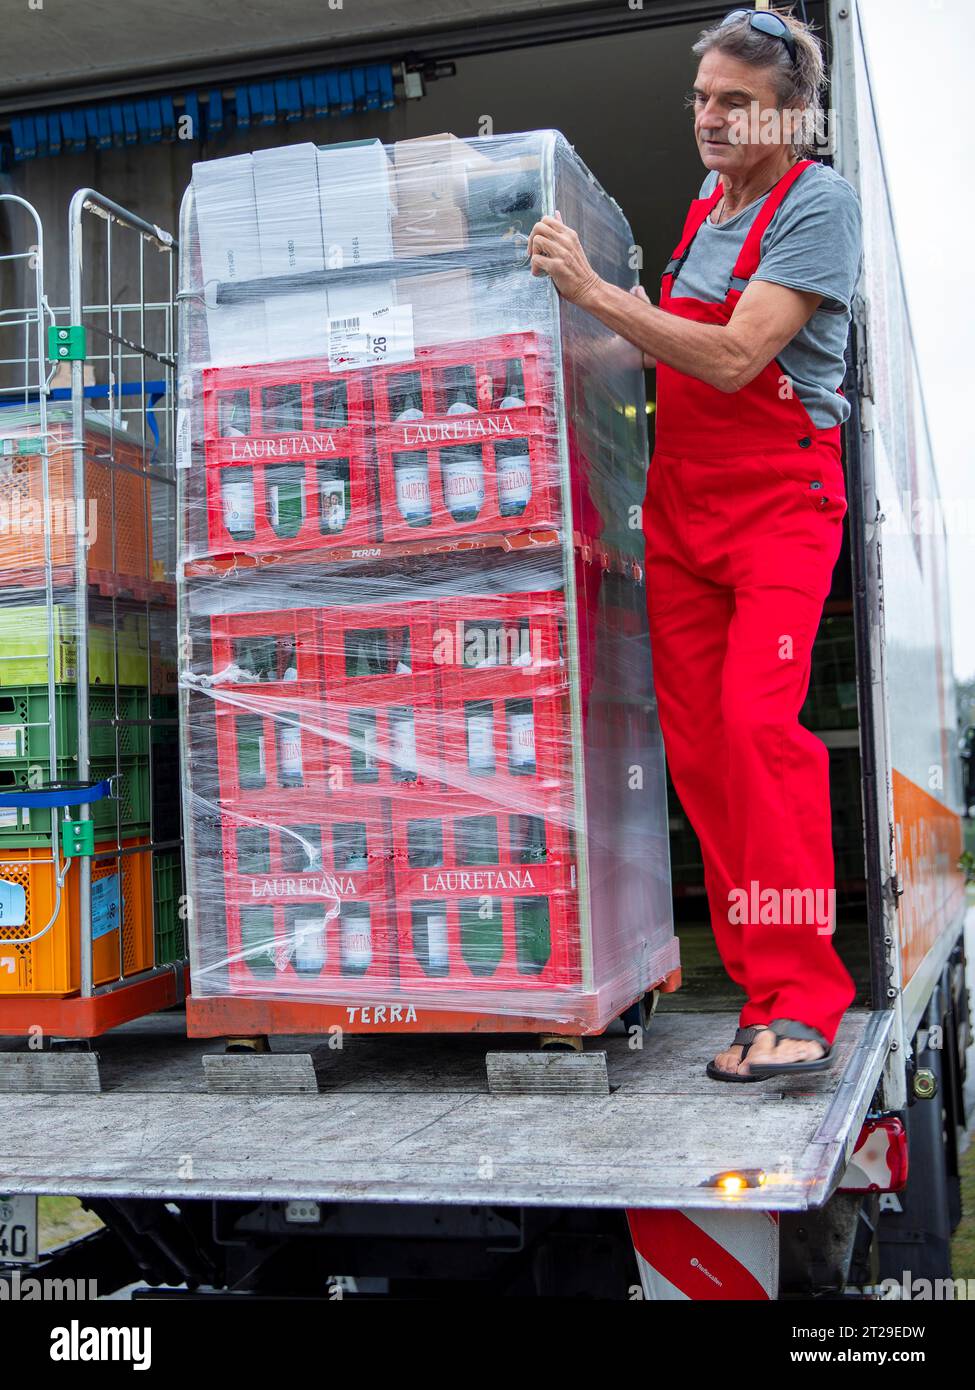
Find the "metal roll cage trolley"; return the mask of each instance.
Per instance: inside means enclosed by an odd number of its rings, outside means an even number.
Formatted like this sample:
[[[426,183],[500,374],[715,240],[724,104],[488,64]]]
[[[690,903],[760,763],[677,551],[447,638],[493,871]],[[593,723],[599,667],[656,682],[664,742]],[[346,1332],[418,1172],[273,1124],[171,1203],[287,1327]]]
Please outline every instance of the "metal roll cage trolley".
[[[183,1001],[187,982],[178,779],[175,638],[175,476],[171,459],[174,428],[176,239],[91,189],[78,190],[67,214],[68,306],[52,309],[45,288],[44,230],[37,209],[18,195],[0,194],[0,212],[31,239],[0,257],[0,273],[22,291],[0,311],[0,508],[7,510],[0,542],[0,1035],[29,1036],[44,1043],[91,1038],[123,1022]],[[115,296],[114,281],[122,275],[137,292]]]

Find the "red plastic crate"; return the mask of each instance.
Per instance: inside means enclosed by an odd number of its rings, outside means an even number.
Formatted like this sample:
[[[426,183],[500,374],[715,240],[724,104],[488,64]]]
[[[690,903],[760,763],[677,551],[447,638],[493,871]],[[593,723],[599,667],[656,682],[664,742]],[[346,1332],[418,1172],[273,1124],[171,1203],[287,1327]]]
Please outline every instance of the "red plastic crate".
[[[432,645],[435,605],[422,602],[216,615],[211,621],[218,769],[222,804],[260,812],[267,798],[284,790],[322,797],[345,792],[400,795],[441,786],[443,778]],[[242,659],[279,678],[247,681],[225,679],[229,669],[238,677]],[[356,674],[357,660],[367,669]]]
[[[379,478],[380,523],[384,542],[517,531],[562,524],[551,355],[542,338],[528,332],[448,345],[420,347],[414,361],[373,371],[373,402]],[[451,373],[468,366],[473,372],[477,409],[468,413],[448,414]],[[531,477],[529,496],[523,468],[514,458],[508,466],[498,457],[500,441],[527,440]],[[523,364],[524,406],[501,407],[510,362]],[[410,382],[417,382],[423,418],[401,422],[395,418]],[[464,446],[480,451],[481,483],[477,466],[466,467],[463,456],[446,458],[443,451]],[[410,498],[414,503],[417,525],[405,519]],[[477,515],[457,519],[465,504]],[[506,515],[501,511],[504,504],[517,509]],[[420,455],[426,459],[425,479]]]
[[[221,615],[210,619],[220,796],[241,811],[249,807],[259,814],[267,800],[282,791],[305,792],[320,797],[327,793],[330,749],[326,735],[320,645],[314,612],[298,609]],[[227,672],[247,661],[269,675],[261,680],[226,679]],[[285,678],[291,668],[297,673],[293,679]]]
[[[330,373],[326,360],[314,359],[279,363],[204,369],[203,377],[207,526],[211,554],[278,554],[337,544],[358,545],[375,539],[375,507],[371,437],[372,428],[367,373]],[[297,526],[282,516],[282,485],[296,480],[273,471],[290,467],[302,482],[301,519]],[[335,391],[344,399],[344,424],[328,424],[338,416],[327,413]],[[228,512],[235,508],[242,519],[237,536],[227,527]],[[339,462],[348,466],[343,489],[331,481]],[[247,486],[252,487],[252,504],[247,503]],[[334,504],[341,491],[345,495],[341,505]]]
[[[438,633],[445,635],[440,670],[440,704],[446,778],[450,789],[492,799],[509,798],[512,805],[560,792],[571,783],[569,692],[564,598],[559,592],[532,592],[521,594],[474,596],[440,601],[437,616]],[[466,664],[472,659],[477,661],[483,649],[487,664]]]
[[[331,785],[346,790],[400,796],[426,792],[442,784],[443,775],[436,694],[436,671],[433,648],[436,605],[427,601],[316,609],[319,648],[322,653],[327,726],[331,735],[329,754]]]
[[[395,936],[390,930],[390,848],[388,808],[384,802],[335,799],[325,808],[306,797],[290,804],[279,799],[257,820],[224,814],[222,835],[227,931],[227,961],[231,992],[245,995],[333,993],[344,985],[356,991],[368,985],[389,986],[395,975]]]
[[[577,987],[581,981],[576,868],[571,829],[557,799],[526,813],[486,799],[451,794],[435,799],[417,800],[408,805],[393,803],[393,861],[400,986],[414,985],[445,992]]]

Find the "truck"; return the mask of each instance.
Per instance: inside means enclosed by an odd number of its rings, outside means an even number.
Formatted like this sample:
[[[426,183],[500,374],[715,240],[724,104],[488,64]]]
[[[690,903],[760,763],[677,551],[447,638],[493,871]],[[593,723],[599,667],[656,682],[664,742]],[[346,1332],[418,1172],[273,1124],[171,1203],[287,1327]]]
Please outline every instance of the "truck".
[[[709,941],[699,861],[676,801],[671,806],[672,883],[683,965],[682,989],[644,999],[580,1053],[538,1049],[487,1035],[276,1039],[271,1053],[228,1057],[212,1039],[187,1039],[179,1006],[120,1026],[87,1045],[50,1043],[23,1066],[31,1041],[7,1038],[0,1056],[1,1273],[95,1279],[100,1293],[129,1287],[266,1296],[372,1297],[547,1296],[629,1299],[881,1297],[913,1280],[950,1278],[950,1239],[961,1217],[960,1165],[973,1109],[967,934],[974,924],[960,861],[973,794],[970,733],[960,739],[955,708],[944,524],[916,525],[917,502],[938,518],[938,486],[889,196],[863,26],[856,0],[805,6],[826,37],[830,63],[830,159],[861,194],[866,266],[854,310],[843,390],[852,408],[843,443],[849,506],[847,535],[820,631],[806,721],[830,747],[839,902],[837,945],[858,986],[826,1073],[737,1090],[709,1082],[703,1067],[734,1031],[738,1007]],[[395,91],[407,100],[355,117],[357,135],[420,134],[487,120],[509,130],[559,125],[622,203],[633,225],[651,293],[701,175],[680,107],[697,30],[725,7],[682,0],[612,8],[580,0],[553,13],[509,0],[485,5],[474,29],[445,4],[411,4],[382,38],[355,32],[355,17],[342,15],[328,50],[310,44],[299,65],[344,59],[394,63]],[[75,1195],[103,1222],[98,1231],[37,1255],[35,1197]],[[299,61],[261,52],[259,36],[243,34],[219,81],[240,85]],[[21,130],[44,95],[19,84],[0,112]],[[156,183],[164,223],[167,172],[154,148],[139,175]],[[158,74],[130,71],[129,93],[158,89]],[[599,90],[613,82],[613,111],[600,107]],[[110,155],[98,171],[117,195]],[[118,74],[104,76],[105,94],[118,90]],[[57,169],[43,195],[56,199]]]

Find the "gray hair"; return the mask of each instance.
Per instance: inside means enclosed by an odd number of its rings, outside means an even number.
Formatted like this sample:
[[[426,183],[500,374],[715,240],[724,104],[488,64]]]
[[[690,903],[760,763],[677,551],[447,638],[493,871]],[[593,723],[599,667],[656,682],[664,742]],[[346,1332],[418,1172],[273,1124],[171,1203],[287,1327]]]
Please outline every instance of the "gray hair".
[[[822,47],[811,26],[778,9],[770,11],[786,22],[796,46],[796,62],[794,66],[786,47],[780,38],[763,34],[751,27],[748,16],[732,23],[715,25],[704,30],[691,50],[700,60],[709,52],[718,51],[753,66],[772,70],[781,109],[802,111],[805,115],[793,135],[793,143],[798,155],[816,153],[817,133],[823,130],[823,92],[826,84],[825,65]]]

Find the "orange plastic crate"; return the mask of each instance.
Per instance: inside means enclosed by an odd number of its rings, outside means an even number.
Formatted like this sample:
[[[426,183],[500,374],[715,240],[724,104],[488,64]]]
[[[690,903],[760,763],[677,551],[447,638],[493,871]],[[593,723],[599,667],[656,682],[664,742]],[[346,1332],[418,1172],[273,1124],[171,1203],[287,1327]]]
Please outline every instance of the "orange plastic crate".
[[[27,901],[22,923],[14,926],[0,921],[0,997],[14,995],[68,995],[80,989],[79,860],[71,860],[62,889],[60,906],[55,921],[46,934],[34,942],[15,943],[40,931],[51,919],[57,900],[56,872],[48,848],[23,848],[0,852],[0,886],[5,910],[10,896],[3,883],[22,887]],[[104,885],[116,872],[119,877],[118,898],[122,913],[121,962],[118,932],[113,929],[97,936],[93,943],[94,984],[98,985],[148,969],[154,964],[150,849],[144,852],[92,863],[93,917],[105,926],[114,893]],[[145,838],[123,841],[124,848],[149,844]],[[96,854],[114,845],[96,843]],[[103,896],[101,914],[96,907],[99,891]]]
[[[86,433],[86,494],[88,499],[85,525],[91,536],[88,553],[89,569],[131,578],[153,578],[151,528],[147,530],[150,496],[146,457],[137,440],[127,441],[121,431],[114,436],[114,452],[110,455],[109,434],[90,429]],[[42,459],[36,425],[27,423],[3,433],[0,442],[4,447],[0,465],[0,513],[8,518],[7,526],[0,529],[0,583],[23,582],[23,572],[42,567],[44,554],[44,523]],[[64,422],[49,423],[49,476],[51,559],[55,569],[75,565],[75,526],[73,464],[70,427]]]

